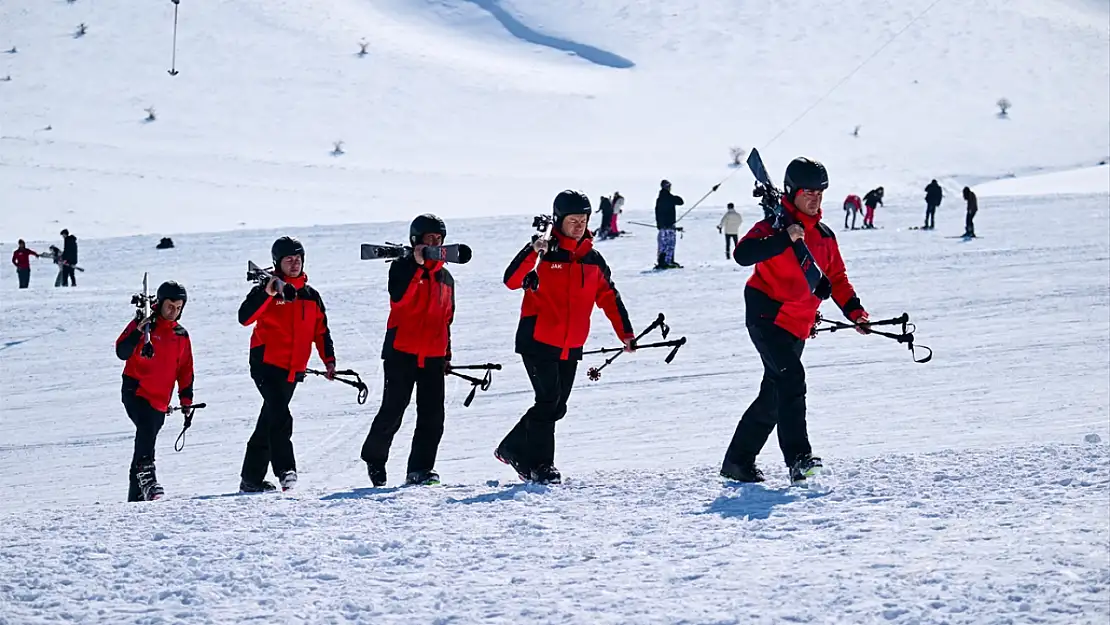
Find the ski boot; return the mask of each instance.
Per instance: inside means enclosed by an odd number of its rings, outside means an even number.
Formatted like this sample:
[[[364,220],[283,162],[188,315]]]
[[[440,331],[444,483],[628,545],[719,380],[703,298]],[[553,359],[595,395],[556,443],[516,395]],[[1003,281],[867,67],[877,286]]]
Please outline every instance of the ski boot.
[[[244,479],[241,479],[239,490],[240,493],[257,493],[272,492],[277,490],[277,487],[272,483],[266,480],[263,480],[258,483],[249,482]]]
[[[288,491],[294,489],[296,486],[298,477],[295,470],[288,470],[280,476],[279,480],[282,491]]]
[[[657,263],[654,268],[656,270],[664,270],[670,268],[666,260],[665,254],[659,254],[657,259]]]
[[[373,486],[376,487],[384,487],[387,481],[387,473],[384,465],[380,465],[373,463],[367,462],[367,472]]]
[[[727,459],[722,464],[720,475],[725,478],[731,480],[748,483],[757,483],[765,481],[765,477],[762,471],[758,468],[753,460],[744,460],[737,463]]]
[[[407,474],[406,481],[406,485],[437,485],[441,484],[439,475],[433,470],[423,470],[421,471],[411,471]]]
[[[499,461],[512,467],[516,472],[519,478],[523,481],[527,481],[531,480],[532,471],[517,455],[499,446],[495,451],[495,458]]]
[[[530,480],[535,483],[543,485],[556,484],[561,484],[561,473],[552,465],[541,465],[531,471]]]
[[[151,461],[136,463],[135,470],[135,475],[139,488],[142,501],[151,501],[161,499],[164,494],[164,490],[156,480],[155,464]]]
[[[789,470],[791,482],[794,484],[805,484],[808,478],[817,476],[823,471],[823,464],[821,458],[813,456],[810,454],[801,454]]]

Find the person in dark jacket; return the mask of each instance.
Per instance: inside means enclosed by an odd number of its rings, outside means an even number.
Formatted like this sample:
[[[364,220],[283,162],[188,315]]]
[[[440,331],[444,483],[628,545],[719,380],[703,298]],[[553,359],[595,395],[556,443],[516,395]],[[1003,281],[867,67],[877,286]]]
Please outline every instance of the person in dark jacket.
[[[772,431],[777,427],[779,444],[792,482],[802,482],[822,469],[822,459],[813,456],[806,425],[806,382],[801,357],[806,340],[809,336],[822,298],[831,296],[848,319],[858,325],[857,331],[865,334],[868,317],[848,279],[833,230],[821,222],[821,202],[829,179],[823,164],[805,158],[797,158],[786,169],[782,205],[785,227],[776,228],[774,219],[761,220],[743,238],[734,250],[734,259],[742,266],[756,266],[744,290],[746,322],[749,335],[764,364],[764,373],[758,396],[742,416],[726,453],[720,473],[726,478],[747,482],[763,482],[764,475],[754,462]],[[816,291],[811,291],[792,247],[795,241],[804,241],[825,277]]]
[[[69,233],[68,229],[64,229],[59,233],[63,238],[63,250],[61,255],[60,272],[59,279],[61,283],[60,286],[76,286],[75,271],[74,267],[78,264],[78,249],[77,238]]]
[[[164,492],[156,477],[155,464],[155,447],[157,436],[164,423],[175,383],[184,415],[189,419],[192,415],[194,373],[190,336],[178,322],[187,300],[186,288],[175,281],[167,281],[158,287],[152,309],[155,313],[148,319],[133,318],[116,340],[116,357],[126,362],[122,377],[122,402],[130,419],[136,427],[133,457],[130,465],[128,502],[160,499]],[[148,329],[154,352],[148,357],[142,355],[144,329]]]
[[[878,205],[883,205],[884,190],[881,186],[868,192],[864,198],[864,203],[866,210],[863,226],[864,229],[875,229],[874,221],[875,211]]]
[[[333,379],[335,370],[335,354],[322,296],[308,283],[308,277],[303,272],[305,253],[303,245],[295,238],[284,236],[275,241],[271,249],[275,277],[265,285],[256,285],[248,294],[239,309],[238,318],[242,326],[254,325],[250,345],[249,359],[251,376],[264,401],[254,430],[247,444],[241,471],[240,492],[259,492],[276,490],[275,486],[264,478],[270,464],[283,490],[293,489],[297,481],[296,463],[291,440],[293,421],[289,405],[297,385],[303,379],[313,344],[325,365],[328,379]],[[279,289],[278,280],[285,282],[286,289]]]
[[[683,267],[674,261],[674,257],[676,242],[676,206],[684,205],[684,200],[679,196],[671,194],[671,183],[667,180],[661,180],[661,188],[655,206],[655,215],[658,232],[657,239],[657,262],[656,269],[667,269],[680,268]]]
[[[29,258],[32,256],[39,257],[38,253],[26,247],[26,243],[23,239],[19,239],[17,249],[13,252],[12,263],[16,268],[17,275],[20,289],[28,289],[31,270]]]
[[[935,212],[941,203],[943,198],[943,191],[935,178],[924,189],[926,193],[925,199],[927,204],[924,225],[922,229],[935,229]]]
[[[612,221],[614,209],[612,199],[605,196],[601,196],[600,203],[601,223],[594,236],[599,240],[603,240],[610,237],[610,229]]]
[[[406,484],[439,484],[439,476],[433,469],[444,427],[445,376],[449,370],[451,355],[450,327],[454,317],[455,303],[453,277],[442,262],[425,259],[422,252],[426,247],[442,245],[447,233],[445,222],[434,215],[427,214],[416,217],[411,224],[409,237],[412,253],[391,262],[388,283],[390,311],[382,354],[384,374],[382,403],[363,445],[361,454],[374,487],[384,486],[387,478],[386,464],[392,442],[416,388],[417,418],[407,470]]]
[[[592,237],[587,228],[591,210],[588,198],[580,192],[565,190],[555,197],[553,209],[555,224],[552,240],[538,237],[515,256],[506,270],[503,282],[512,290],[525,289],[515,343],[516,352],[520,354],[535,393],[535,402],[497,447],[494,457],[514,468],[522,480],[546,484],[561,483],[561,475],[554,463],[556,422],[565,416],[577,368],[590,328],[591,313],[595,305],[603,310],[626,350],[632,351],[634,335],[627,311],[612,279],[608,265],[592,244]]]
[[[974,218],[977,213],[978,207],[976,194],[970,188],[965,186],[963,189],[963,196],[967,204],[967,209],[965,225],[965,233],[962,235],[966,238],[975,238]]]

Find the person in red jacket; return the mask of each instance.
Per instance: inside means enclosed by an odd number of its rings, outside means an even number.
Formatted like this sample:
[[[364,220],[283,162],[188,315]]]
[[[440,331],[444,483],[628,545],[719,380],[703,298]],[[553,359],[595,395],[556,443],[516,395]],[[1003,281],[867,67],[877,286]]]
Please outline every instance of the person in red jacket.
[[[284,491],[293,488],[297,480],[296,463],[291,439],[293,423],[289,405],[297,385],[303,378],[314,343],[331,380],[335,375],[335,356],[324,304],[318,291],[307,284],[308,277],[303,272],[305,249],[297,239],[286,236],[275,240],[271,250],[275,277],[265,285],[256,285],[248,294],[239,309],[238,320],[244,326],[255,325],[251,338],[249,359],[251,376],[263,399],[263,404],[254,430],[247,444],[241,472],[240,492],[260,492],[276,490],[275,486],[264,478],[270,464]],[[279,288],[278,280],[284,282],[284,288]]]
[[[845,199],[844,203],[845,219],[845,230],[849,229],[849,215],[851,218],[851,229],[856,230],[856,220],[857,216],[862,210],[862,200],[857,194],[849,194]]]
[[[188,332],[177,322],[187,301],[187,290],[177,282],[167,280],[157,290],[150,320],[134,319],[128,323],[115,344],[117,358],[126,362],[122,377],[122,402],[129,417],[136,427],[134,451],[130,469],[128,502],[160,499],[164,492],[156,477],[155,466],[155,446],[157,435],[164,424],[175,383],[184,415],[192,417],[193,389],[193,356]],[[155,351],[149,358],[142,355],[144,328],[149,328],[150,341]]]
[[[742,416],[726,453],[720,473],[727,478],[747,482],[761,482],[765,477],[754,461],[776,425],[780,447],[792,481],[799,482],[820,472],[822,460],[813,456],[806,425],[806,382],[801,357],[805,342],[811,332],[821,300],[831,296],[847,318],[859,326],[856,330],[865,334],[868,317],[847,277],[844,264],[832,229],[821,222],[821,202],[829,181],[823,164],[804,158],[797,158],[786,169],[780,215],[758,222],[736,247],[733,258],[742,266],[756,266],[745,288],[746,324],[750,337],[764,364],[764,374],[758,396]],[[792,246],[803,240],[824,276],[815,290],[811,289]]]
[[[423,248],[442,245],[447,233],[445,223],[434,215],[426,214],[416,217],[409,227],[412,253],[391,262],[388,283],[390,310],[382,353],[384,374],[382,403],[362,447],[361,458],[365,461],[372,484],[377,488],[386,484],[386,464],[393,439],[401,424],[403,415],[411,400],[415,385],[417,395],[417,419],[407,469],[406,484],[439,484],[434,465],[444,426],[445,377],[451,357],[450,327],[454,316],[454,280],[443,262],[424,259]]]
[[[626,349],[632,351],[634,334],[626,309],[610,275],[610,270],[600,253],[593,248],[591,235],[587,229],[591,208],[588,198],[581,192],[566,190],[556,196],[553,209],[554,225],[552,240],[539,237],[516,255],[505,272],[504,283],[512,290],[525,289],[516,337],[516,352],[521,355],[535,394],[535,403],[501,442],[495,453],[497,459],[513,467],[522,479],[544,484],[561,483],[561,475],[554,465],[555,423],[565,415],[582,349],[589,333],[591,314],[595,304],[603,310]]]
[[[30,271],[30,264],[29,260],[30,256],[40,257],[38,253],[26,247],[25,241],[19,238],[17,249],[13,252],[12,263],[16,268],[20,289],[25,289],[29,287]]]

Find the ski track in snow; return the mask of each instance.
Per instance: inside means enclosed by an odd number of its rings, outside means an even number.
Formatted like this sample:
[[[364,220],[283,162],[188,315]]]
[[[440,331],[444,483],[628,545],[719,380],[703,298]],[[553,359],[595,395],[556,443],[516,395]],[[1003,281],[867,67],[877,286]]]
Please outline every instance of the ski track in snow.
[[[1108,565],[1110,461],[1107,444],[1055,445],[845,460],[809,489],[792,488],[778,475],[766,485],[722,484],[710,466],[696,470],[597,472],[556,487],[495,484],[325,492],[315,488],[297,494],[172,499],[139,507],[114,502],[83,510],[48,509],[1,515],[0,623],[76,622],[495,623],[891,623],[895,624],[1106,623],[1110,598]]]

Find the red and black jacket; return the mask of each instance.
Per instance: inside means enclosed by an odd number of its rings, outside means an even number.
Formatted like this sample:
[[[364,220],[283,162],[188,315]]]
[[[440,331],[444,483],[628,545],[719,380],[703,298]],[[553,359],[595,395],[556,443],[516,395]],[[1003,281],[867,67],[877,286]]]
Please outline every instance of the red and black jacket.
[[[288,301],[267,294],[263,285],[257,285],[250,291],[241,305],[238,314],[239,322],[245,326],[255,324],[250,343],[250,362],[253,370],[264,364],[282,369],[290,382],[303,379],[314,342],[323,363],[334,363],[335,356],[324,304],[318,291],[307,284],[307,276],[303,274],[295,278],[281,278],[296,289],[296,299]]]
[[[18,248],[13,252],[12,261],[13,265],[15,265],[17,269],[30,269],[30,265],[29,258],[31,255],[38,256],[36,252],[28,248],[18,249]]]
[[[634,335],[627,311],[611,278],[610,270],[600,253],[593,249],[589,232],[580,242],[556,232],[555,239],[557,245],[544,254],[537,268],[539,286],[536,291],[525,290],[516,338],[516,353],[562,360],[579,360],[590,329],[591,315],[595,304],[604,311],[620,339],[632,339]],[[505,272],[504,282],[511,290],[521,289],[524,278],[535,265],[537,254],[530,243],[516,255]]]
[[[453,277],[441,261],[426,260],[424,265],[418,265],[411,255],[392,262],[389,270],[388,287],[390,298],[390,310],[382,354],[383,359],[400,354],[416,356],[419,367],[424,367],[427,358],[451,360],[450,328],[454,315],[455,305]]]
[[[125,328],[115,343],[117,357],[126,362],[123,374],[122,393],[145,398],[155,410],[165,412],[168,408],[176,382],[180,403],[184,406],[192,405],[194,376],[191,343],[187,330],[173,321],[156,318],[150,329],[150,339],[155,351],[150,359],[141,357],[142,333],[137,327],[137,322],[133,319]]]
[[[749,324],[769,321],[802,339],[809,338],[821,300],[811,292],[801,267],[791,247],[791,240],[785,229],[775,230],[774,217],[758,222],[737,244],[733,256],[740,265],[756,267],[745,288],[746,317]],[[847,277],[844,263],[833,231],[820,221],[821,214],[811,217],[800,212],[785,198],[782,203],[788,219],[803,226],[805,233],[804,240],[815,261],[831,283],[833,299],[848,319],[854,321],[864,314],[864,309]]]

